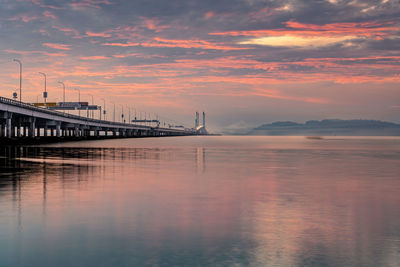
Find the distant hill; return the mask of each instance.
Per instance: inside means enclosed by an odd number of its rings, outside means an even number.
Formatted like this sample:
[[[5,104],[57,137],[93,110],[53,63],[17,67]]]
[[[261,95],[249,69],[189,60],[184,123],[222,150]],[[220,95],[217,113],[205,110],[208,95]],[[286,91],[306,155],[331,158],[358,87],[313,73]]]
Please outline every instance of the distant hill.
[[[255,128],[248,132],[247,135],[302,135],[300,136],[309,135],[334,136],[334,135],[351,136],[400,136],[400,124],[374,120],[351,120],[329,119],[320,121],[310,120],[303,124],[289,121],[280,121],[269,124],[265,124]]]

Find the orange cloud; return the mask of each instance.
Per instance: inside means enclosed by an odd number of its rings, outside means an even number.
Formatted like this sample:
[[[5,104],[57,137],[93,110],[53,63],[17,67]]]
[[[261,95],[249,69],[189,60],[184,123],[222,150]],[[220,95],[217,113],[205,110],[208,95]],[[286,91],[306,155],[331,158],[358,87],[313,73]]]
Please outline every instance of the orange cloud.
[[[211,11],[210,11],[206,13],[205,13],[204,17],[207,19],[209,19],[215,15],[215,13]]]
[[[177,60],[173,62],[153,64],[144,64],[132,66],[113,66],[102,71],[89,70],[96,67],[90,64],[85,70],[73,68],[66,73],[64,69],[60,69],[60,75],[98,77],[114,78],[119,77],[139,77],[151,79],[156,79],[161,83],[176,84],[181,82],[202,84],[213,83],[224,83],[250,85],[277,84],[299,82],[333,81],[339,83],[360,83],[374,81],[396,82],[400,78],[392,73],[400,71],[399,57],[336,58],[311,58],[303,60],[290,62],[261,62],[247,58],[225,57],[225,58],[194,60]],[[110,57],[98,56],[93,57],[83,57],[82,60],[92,60],[113,59]],[[236,69],[244,73],[236,72],[233,76],[231,72]],[[116,54],[113,58],[121,58],[122,56]],[[131,56],[138,56],[136,53]]]
[[[43,51],[24,51],[9,49],[3,51],[9,53],[13,54],[28,55],[36,54],[40,54],[51,57],[62,57],[67,55],[64,53],[50,53]]]
[[[52,26],[52,28],[56,29],[69,35],[73,35],[75,39],[76,38],[81,38],[79,31],[78,31],[74,29],[60,27],[56,26]]]
[[[55,43],[43,43],[43,45],[54,49],[63,50],[70,50],[70,45]]]
[[[156,32],[160,32],[165,29],[169,28],[169,26],[167,25],[160,25],[159,21],[157,19],[153,19],[145,18],[143,22],[142,27],[146,28],[150,30],[152,30]]]
[[[382,36],[386,36],[398,31],[400,31],[400,27],[392,25],[394,24],[390,22],[385,24],[381,23],[367,22],[369,23],[336,23],[321,25],[299,23],[294,21],[288,21],[286,24],[286,28],[271,29],[265,30],[240,31],[218,32],[209,33],[210,35],[233,36],[280,36],[284,35],[299,36],[340,36],[347,35],[365,37]]]
[[[125,47],[129,47],[138,46],[141,44],[139,43],[133,43],[127,42],[129,43],[103,43],[104,46],[110,46]]]
[[[150,47],[168,47],[175,48],[173,47],[186,48],[197,48],[201,49],[224,50],[239,50],[248,49],[248,48],[228,46],[221,44],[214,44],[207,41],[201,40],[177,40],[165,39],[156,37],[152,41],[148,42],[134,43],[129,42],[127,43],[105,43],[102,45],[108,46],[131,47],[135,46]]]
[[[100,60],[109,59],[109,57],[103,56],[89,56],[85,57],[81,57],[78,59],[85,60]]]
[[[106,33],[104,32],[96,33],[88,31],[87,30],[86,35],[89,37],[102,37],[106,38],[107,37],[111,37],[111,34]]]

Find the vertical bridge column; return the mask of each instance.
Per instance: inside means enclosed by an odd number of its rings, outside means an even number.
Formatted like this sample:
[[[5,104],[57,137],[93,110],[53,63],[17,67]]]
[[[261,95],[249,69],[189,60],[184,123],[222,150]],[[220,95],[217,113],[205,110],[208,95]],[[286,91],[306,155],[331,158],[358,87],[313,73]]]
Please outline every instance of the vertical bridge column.
[[[36,118],[32,117],[30,118],[29,133],[29,137],[33,138],[34,136],[35,138],[35,128],[36,128],[35,126]]]
[[[0,126],[0,137],[4,137],[5,136],[4,125],[1,121]]]
[[[17,128],[17,137],[19,137],[20,139],[21,135],[21,118],[18,119]]]
[[[61,122],[57,122],[56,125],[56,136],[59,137],[60,137],[61,126]]]
[[[12,136],[12,113],[7,112],[6,125],[6,136],[9,138],[13,137]]]
[[[75,125],[74,130],[74,135],[75,137],[79,137],[79,125]]]

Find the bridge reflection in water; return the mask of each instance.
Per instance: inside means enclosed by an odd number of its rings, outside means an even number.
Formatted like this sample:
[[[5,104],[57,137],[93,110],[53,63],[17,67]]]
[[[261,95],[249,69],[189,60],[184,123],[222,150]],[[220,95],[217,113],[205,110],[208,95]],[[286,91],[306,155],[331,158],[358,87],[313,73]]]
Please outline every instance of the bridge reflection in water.
[[[107,140],[99,142],[65,143],[35,147],[0,146],[0,266],[254,266],[399,266],[399,234],[400,216],[398,212],[400,182],[397,176],[400,172],[398,139],[381,139],[349,138],[314,140],[296,137],[214,137],[205,138],[193,136],[188,138]]]

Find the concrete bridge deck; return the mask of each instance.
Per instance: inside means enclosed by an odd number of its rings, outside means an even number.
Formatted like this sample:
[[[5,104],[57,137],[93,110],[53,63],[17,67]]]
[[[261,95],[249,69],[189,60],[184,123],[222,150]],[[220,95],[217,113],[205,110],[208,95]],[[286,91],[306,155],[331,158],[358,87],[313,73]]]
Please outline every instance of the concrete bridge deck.
[[[78,138],[106,136],[121,137],[169,136],[195,135],[199,133],[194,129],[179,129],[156,127],[146,126],[128,123],[110,122],[112,121],[94,119],[46,109],[33,106],[33,105],[2,97],[0,97],[0,138],[10,138],[14,139],[23,137],[30,138],[38,138],[50,136],[57,137],[71,137]]]

